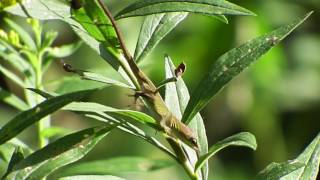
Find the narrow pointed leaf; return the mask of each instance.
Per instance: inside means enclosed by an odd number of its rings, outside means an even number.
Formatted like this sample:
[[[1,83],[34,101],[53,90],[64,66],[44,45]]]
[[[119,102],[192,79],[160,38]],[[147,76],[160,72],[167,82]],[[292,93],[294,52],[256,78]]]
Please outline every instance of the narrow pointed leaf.
[[[167,105],[171,110],[177,117],[181,118],[183,113],[190,98],[188,90],[182,78],[179,76],[176,82],[166,84],[165,101]],[[194,118],[188,125],[193,131],[196,135],[199,147],[199,156],[206,154],[208,151],[208,144],[207,139],[206,132],[203,120],[199,112]],[[176,68],[172,62],[170,57],[166,55],[165,59],[166,79],[170,78],[175,77],[175,70]],[[197,154],[192,151],[187,151],[189,156],[192,162],[193,166],[195,165],[198,159]],[[204,180],[208,178],[208,162],[202,168],[201,174]]]
[[[85,162],[68,167],[58,172],[59,176],[85,175],[95,174],[104,175],[112,174],[133,173],[150,172],[158,170],[172,166],[174,163],[173,161],[163,160],[153,160],[145,158],[139,157],[119,157],[110,159]]]
[[[27,104],[18,97],[11,93],[2,89],[1,88],[0,86],[0,101],[4,102],[22,111],[27,109],[30,107]]]
[[[58,179],[61,180],[89,180],[87,179],[94,180],[126,180],[124,179],[119,177],[108,175],[79,175],[77,176],[71,176]]]
[[[196,165],[195,169],[196,171],[203,166],[206,161],[211,157],[221,150],[227,147],[232,146],[239,146],[248,147],[254,150],[256,150],[257,146],[256,140],[254,136],[251,133],[245,132],[241,133],[240,133],[227,138],[223,140],[218,142],[209,148],[209,152],[206,154],[200,157]]]
[[[274,46],[276,45],[286,37],[296,28],[302,23],[310,16],[312,12],[302,18],[297,20],[290,24],[282,27],[265,35],[252,40],[244,44],[237,48],[232,49],[220,57],[213,65],[208,73],[206,74],[192,94],[189,102],[185,112],[183,115],[183,122],[189,123],[196,114],[207,105],[210,100],[232,79],[241,72],[245,69],[253,62],[266,53]]]
[[[298,162],[287,162],[283,163],[273,163],[267,166],[266,169],[259,173],[259,175],[255,178],[258,180],[271,180],[282,179],[286,176],[291,174],[301,168],[305,166],[305,164]]]
[[[316,180],[319,171],[320,159],[320,132],[317,136],[311,143],[295,160],[305,164],[307,165],[301,169],[298,173],[301,180],[307,179],[310,180]]]
[[[107,77],[100,74],[94,73],[92,72],[83,71],[79,72],[76,72],[81,78],[86,80],[90,80],[103,83],[107,85],[119,86],[120,87],[131,89],[135,89],[135,88],[128,85],[124,83]]]
[[[138,62],[140,61],[149,54],[162,39],[171,31],[182,21],[187,17],[188,13],[162,13],[164,14],[160,14],[150,15],[146,17],[145,18],[141,27],[141,28],[138,40],[135,51],[135,55],[134,56],[136,61]]]
[[[158,125],[155,119],[148,115],[144,113],[136,111],[130,110],[126,110],[118,109],[106,106],[96,103],[87,103],[81,102],[83,103],[74,102],[62,109],[65,109],[63,110],[77,111],[96,112],[102,112],[112,117],[124,118],[125,119],[142,123],[147,125],[156,129],[159,129]]]
[[[11,120],[0,129],[0,144],[2,144],[14,137],[22,131],[28,127],[33,124],[50,114],[58,110],[64,106],[74,101],[77,101],[87,96],[97,90],[86,90],[84,91],[80,91],[67,94],[49,99],[26,111],[24,111],[20,113]]]
[[[316,180],[318,175],[320,160],[320,132],[315,139],[308,146],[296,159],[283,163],[273,163],[268,166],[262,171],[258,174],[257,179],[285,179],[292,180],[290,179],[301,180]]]
[[[48,55],[52,56],[56,58],[63,58],[71,55],[78,50],[81,45],[82,45],[82,41],[79,41],[71,44],[63,45],[64,46],[50,48],[48,51]]]
[[[6,9],[7,12],[17,15],[25,17],[31,16],[38,19],[47,20],[58,19],[63,21],[70,25],[70,26],[83,41],[95,51],[105,60],[117,71],[121,74],[124,79],[131,83],[131,81],[126,74],[119,64],[119,61],[124,62],[125,60],[124,56],[118,52],[119,50],[117,46],[115,50],[113,46],[109,46],[111,42],[114,45],[118,44],[117,39],[114,38],[114,33],[108,34],[108,29],[112,28],[111,26],[107,26],[107,24],[97,24],[93,23],[90,17],[90,14],[86,14],[83,7],[76,11],[71,11],[70,15],[70,3],[61,1],[33,0],[28,0],[21,3],[23,8],[19,5],[14,6]],[[99,16],[99,20],[108,21],[108,19],[105,15],[101,16],[101,8],[100,4],[97,8],[97,0],[92,1],[87,0],[84,7],[90,6],[88,8],[91,14]],[[103,32],[106,32],[105,36],[101,32],[98,26],[103,26]],[[106,41],[105,37],[107,37],[109,42]]]
[[[41,179],[47,176],[54,171],[59,168],[76,161],[80,159],[85,156],[88,152],[92,150],[94,146],[115,127],[111,127],[101,126],[103,127],[98,127],[86,129],[66,136],[61,138],[56,141],[33,153],[27,157],[15,166],[14,167],[12,173],[8,176],[15,177],[15,179]]]
[[[140,16],[160,13],[171,12],[187,12],[203,14],[210,15],[253,15],[255,14],[246,9],[224,0],[158,0],[148,1],[140,0],[135,2],[119,12],[116,16],[117,19],[135,16]]]
[[[17,5],[6,8],[5,11],[6,11],[13,14],[21,16],[26,17],[29,15],[34,18],[42,20],[50,20],[57,19],[70,18],[70,6],[62,1],[56,0],[23,0],[22,2],[21,0],[21,5],[17,4]]]
[[[23,151],[22,148],[18,147],[16,147],[12,155],[9,163],[8,166],[6,173],[3,175],[2,179],[3,179],[12,171],[14,166],[18,163],[24,159]]]
[[[107,15],[102,4],[99,3],[102,1],[96,0],[86,0],[82,1],[82,7],[78,9],[72,9],[72,14],[74,18],[78,21],[86,31],[100,43],[100,47],[105,49],[106,60],[116,69],[118,69],[120,63],[123,63],[124,59],[120,47],[120,43],[117,36],[116,32],[113,26],[111,21]]]
[[[5,76],[16,84],[23,88],[25,87],[25,84],[22,79],[15,74],[16,73],[11,72],[11,71],[0,64],[0,72],[4,74]]]

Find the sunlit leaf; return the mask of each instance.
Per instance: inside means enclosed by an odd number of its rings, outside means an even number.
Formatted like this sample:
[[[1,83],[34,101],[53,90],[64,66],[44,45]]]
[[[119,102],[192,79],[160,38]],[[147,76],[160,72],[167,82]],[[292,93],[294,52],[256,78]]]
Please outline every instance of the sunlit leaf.
[[[4,102],[22,111],[27,109],[30,107],[27,104],[18,97],[11,93],[4,90],[0,88],[0,101]]]
[[[209,71],[200,82],[196,89],[193,92],[185,112],[183,115],[183,122],[189,123],[195,115],[209,103],[209,102],[228,82],[245,69],[253,62],[266,53],[274,46],[280,42],[309,17],[312,13],[308,13],[307,15],[302,18],[297,20],[290,24],[282,27],[265,35],[252,40],[244,44],[237,48],[232,49],[220,57],[213,65]]]
[[[82,3],[82,7],[78,9],[72,9],[72,15],[82,26],[86,31],[100,43],[100,47],[105,49],[106,60],[116,69],[118,69],[119,65],[124,63],[120,61],[125,61],[120,48],[120,43],[117,36],[116,32],[113,26],[111,21],[104,10],[105,7],[97,0],[83,0]]]
[[[28,17],[29,15],[34,18],[42,20],[49,20],[58,19],[69,18],[70,16],[70,6],[62,1],[56,0],[25,0],[21,2],[21,7],[20,5],[16,5],[11,7],[6,8],[5,11],[6,11],[13,14],[25,17]]]
[[[89,180],[87,179],[94,180],[126,180],[124,179],[119,177],[108,175],[79,175],[77,176],[71,176],[58,179],[61,180]]]
[[[138,62],[140,61],[149,54],[162,39],[171,31],[183,20],[187,17],[188,13],[165,13],[161,14],[158,14],[146,16],[141,27],[141,28],[138,40],[135,51],[135,55],[134,56],[136,61]]]
[[[23,88],[25,87],[25,84],[21,78],[14,73],[12,72],[11,71],[0,64],[0,72],[4,74],[5,76],[16,84]]]
[[[114,108],[95,103],[94,103],[75,102],[70,104],[63,108],[64,110],[77,111],[96,112],[103,112],[112,117],[121,118],[128,120],[139,122],[147,125],[156,129],[159,129],[158,125],[155,119],[148,115],[144,113],[136,111],[119,109]]]
[[[165,101],[167,105],[170,109],[177,117],[181,118],[183,113],[190,98],[188,90],[182,78],[178,77],[176,82],[166,84]],[[206,154],[208,151],[208,144],[207,140],[206,131],[201,115],[198,113],[194,118],[188,125],[193,131],[196,135],[199,147],[199,156]],[[172,62],[169,56],[166,56],[165,59],[166,79],[170,78],[175,77],[175,70],[176,68]],[[187,150],[190,159],[193,166],[195,165],[198,159],[197,154],[193,151]],[[203,167],[201,172],[203,179],[208,179],[208,162]]]
[[[8,165],[6,173],[4,174],[2,178],[6,177],[13,169],[14,166],[24,159],[24,155],[22,149],[23,148],[18,147],[17,146],[12,154],[11,158]]]
[[[33,124],[50,114],[58,110],[64,106],[74,101],[77,101],[83,98],[96,91],[96,89],[92,90],[88,90],[75,92],[63,95],[49,99],[28,110],[24,111],[20,113],[11,120],[0,129],[0,144],[2,144],[14,137],[22,131],[28,127]]]
[[[130,89],[134,89],[134,87],[132,87],[124,83],[114,79],[109,78],[100,74],[95,73],[91,72],[82,71],[80,72],[76,72],[82,79],[95,81],[98,82],[103,83],[107,85],[110,85],[117,86]]]
[[[51,138],[57,136],[63,136],[68,134],[72,131],[70,129],[62,128],[63,127],[58,127],[50,126],[50,127],[45,129],[41,132],[41,136],[47,138]]]
[[[117,19],[122,18],[154,14],[168,12],[187,12],[203,14],[210,15],[254,15],[253,13],[246,9],[231,3],[224,0],[165,0],[158,0],[148,1],[140,0],[135,2],[119,12],[116,16]]]
[[[212,146],[209,149],[208,153],[204,155],[201,156],[196,164],[195,170],[197,171],[197,170],[203,166],[206,161],[211,157],[221,150],[227,147],[232,146],[239,146],[248,147],[254,150],[257,148],[257,144],[254,135],[251,134],[246,132],[243,132],[229,137],[223,140],[216,143]]]
[[[48,51],[48,55],[52,56],[56,58],[63,58],[71,55],[78,50],[81,45],[82,45],[82,41],[79,41],[71,44],[63,45],[59,47],[54,47],[49,49]]]
[[[150,172],[158,170],[172,166],[174,164],[173,161],[161,160],[153,160],[145,158],[139,157],[119,157],[110,159],[85,162],[68,167],[58,172],[58,176],[85,175],[95,174],[104,175],[112,174],[133,173],[146,172]]]
[[[66,136],[56,141],[33,153],[20,162],[16,165],[14,167],[12,171],[8,177],[14,177],[14,179],[41,179],[47,176],[54,171],[59,168],[76,161],[80,159],[85,156],[88,152],[92,150],[95,145],[115,127],[111,127],[101,126],[103,127],[98,127],[86,129]]]
[[[297,162],[288,162],[284,163],[272,163],[266,167],[266,169],[259,173],[259,174],[256,178],[256,179],[261,180],[269,180],[284,179],[285,176],[288,175],[292,174],[295,171],[305,166],[303,163]],[[297,178],[292,178],[295,179]]]
[[[32,49],[30,50],[36,50],[36,45],[34,41],[28,32],[26,31],[20,26],[11,20],[7,18],[4,18],[4,20],[9,26],[11,28],[16,32],[20,35],[19,36],[21,39],[25,44],[26,45],[30,48]]]

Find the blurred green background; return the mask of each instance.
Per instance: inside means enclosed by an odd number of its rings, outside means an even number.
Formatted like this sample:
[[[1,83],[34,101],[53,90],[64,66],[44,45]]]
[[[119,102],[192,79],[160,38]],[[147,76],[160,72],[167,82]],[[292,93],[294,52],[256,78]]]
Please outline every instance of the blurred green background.
[[[241,131],[248,131],[256,135],[258,143],[258,149],[254,152],[244,148],[232,148],[225,150],[210,160],[210,179],[251,179],[262,169],[271,162],[279,162],[291,159],[298,155],[320,130],[320,0],[264,0],[248,1],[243,0],[233,2],[249,9],[256,13],[258,17],[230,17],[228,25],[206,16],[191,15],[163,40],[153,53],[144,60],[140,65],[152,78],[156,83],[164,79],[164,53],[169,54],[177,65],[183,61],[188,65],[184,78],[191,92],[214,61],[226,51],[244,42],[304,15],[307,11],[314,10],[314,14],[286,40],[231,82],[202,112],[206,127],[210,145],[228,136]],[[123,133],[115,131],[96,147],[83,161],[120,156],[141,156],[156,159],[169,159],[166,155],[147,143]],[[96,83],[82,81],[63,71],[58,60],[45,75],[46,90],[52,91],[65,92],[72,87],[76,88],[92,86],[97,86]],[[115,75],[114,71],[89,48],[85,44],[75,54],[64,60],[77,68],[98,72],[111,76]],[[94,101],[120,108],[128,108],[133,106],[133,98],[127,95],[134,93],[111,87],[91,97],[88,101]],[[76,130],[97,124],[98,122],[67,112],[56,112],[52,124]],[[155,172],[139,174],[127,174],[128,179],[187,179],[182,169],[178,165]],[[142,19],[138,17],[118,21],[129,48],[133,53]],[[78,38],[67,25],[61,22],[51,22],[45,22],[45,28],[59,31],[60,35],[55,44],[60,45],[78,40]],[[4,124],[17,113],[14,109],[0,102],[0,125]],[[19,136],[23,140],[35,146],[34,129],[30,128]],[[116,12],[130,2],[129,0],[119,2],[115,0],[106,2],[112,11]],[[10,89],[19,95],[20,90],[0,76],[0,86]],[[57,79],[65,81],[62,86],[57,83]]]

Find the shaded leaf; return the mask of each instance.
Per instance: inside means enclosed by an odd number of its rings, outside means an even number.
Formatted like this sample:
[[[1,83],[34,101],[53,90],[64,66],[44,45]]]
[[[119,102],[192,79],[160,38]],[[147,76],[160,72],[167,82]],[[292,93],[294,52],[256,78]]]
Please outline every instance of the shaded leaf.
[[[196,89],[193,92],[185,112],[183,115],[183,122],[189,123],[196,114],[208,104],[208,103],[228,82],[245,69],[252,63],[281,41],[310,16],[312,12],[306,15],[302,18],[297,20],[290,24],[282,27],[265,35],[252,40],[244,44],[237,48],[232,49],[220,57],[213,65],[208,73],[204,77],[200,82]]]
[[[187,17],[188,13],[164,13],[162,14],[158,14],[150,15],[146,17],[145,18],[141,27],[141,28],[138,40],[135,51],[134,58],[136,62],[140,61],[149,54],[162,39],[171,31],[183,20]]]
[[[203,166],[206,161],[211,157],[221,150],[227,147],[232,146],[241,146],[248,147],[254,150],[257,148],[256,140],[254,136],[250,133],[246,132],[243,132],[229,137],[223,140],[216,143],[212,146],[209,148],[209,152],[206,154],[201,156],[196,164],[195,169],[196,171]]]
[[[118,157],[116,158],[86,162],[82,163],[71,166],[66,168],[58,172],[59,176],[85,175],[96,174],[102,175],[115,174],[129,173],[148,172],[154,171],[169,167],[175,164],[171,161],[163,160],[153,160],[145,158],[139,157]]]
[[[80,159],[86,155],[90,151],[91,151],[96,144],[114,128],[112,127],[101,126],[103,127],[98,127],[90,128],[68,135],[56,141],[33,153],[27,157],[19,163],[13,168],[13,172],[10,173],[8,177],[15,177],[15,179],[41,179],[47,176],[54,171],[59,168],[76,161]]]
[[[172,112],[179,118],[181,118],[183,113],[190,98],[188,90],[182,78],[178,77],[176,83],[170,83],[166,84],[165,102]],[[196,135],[199,147],[199,156],[206,154],[208,151],[208,144],[207,140],[206,131],[201,115],[198,113],[194,118],[188,125],[193,131]],[[175,77],[175,69],[176,69],[169,56],[166,56],[165,59],[166,79],[170,78]],[[197,154],[193,151],[187,150],[189,159],[194,167],[198,159]],[[203,167],[201,172],[203,179],[208,179],[208,162]]]
[[[0,144],[2,144],[14,137],[22,131],[28,127],[33,124],[50,114],[70,103],[81,99],[96,91],[96,89],[92,90],[88,90],[75,92],[63,95],[49,99],[28,110],[24,111],[20,113],[11,120],[0,129]]]
[[[124,179],[119,177],[108,175],[79,175],[77,176],[71,176],[58,179],[61,180],[89,180],[87,179],[94,180],[126,180]]]
[[[140,0],[135,2],[119,12],[116,16],[117,19],[135,16],[140,16],[160,13],[169,12],[187,12],[203,14],[210,15],[253,15],[255,14],[246,9],[224,0],[158,0],[148,1]]]

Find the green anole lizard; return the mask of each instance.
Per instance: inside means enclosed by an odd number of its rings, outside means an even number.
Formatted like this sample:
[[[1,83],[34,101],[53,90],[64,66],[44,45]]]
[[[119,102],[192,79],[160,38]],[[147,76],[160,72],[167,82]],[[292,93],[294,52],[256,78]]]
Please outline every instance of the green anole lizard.
[[[140,90],[136,91],[136,95],[144,97],[147,102],[149,106],[151,106],[155,114],[159,120],[159,124],[167,134],[171,137],[175,137],[181,140],[188,145],[194,149],[198,150],[197,140],[192,130],[178,119],[175,115],[173,115],[166,105],[159,92],[157,87],[153,83],[138,67],[134,61],[129,59],[128,62],[140,86]]]
[[[198,150],[197,140],[192,130],[188,126],[183,123],[175,116],[171,112],[166,105],[161,96],[157,88],[153,83],[139,68],[132,57],[129,52],[126,48],[119,30],[112,15],[108,9],[104,5],[100,0],[97,1],[103,10],[110,20],[119,40],[120,44],[120,48],[122,49],[124,57],[125,57],[137,83],[135,88],[137,88],[136,93],[137,96],[142,96],[146,103],[150,106],[154,113],[157,117],[159,125],[170,138],[179,139],[194,149]],[[81,1],[77,0],[71,0],[71,7],[74,9],[78,9],[82,7]],[[125,67],[122,63],[123,68],[128,71],[127,67]]]

